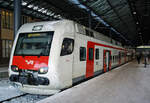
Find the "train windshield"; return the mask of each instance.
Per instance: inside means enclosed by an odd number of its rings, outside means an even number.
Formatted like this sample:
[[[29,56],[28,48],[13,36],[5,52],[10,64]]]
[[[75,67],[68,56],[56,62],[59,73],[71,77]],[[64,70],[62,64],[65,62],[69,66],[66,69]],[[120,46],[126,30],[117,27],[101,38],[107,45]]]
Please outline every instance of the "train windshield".
[[[19,34],[19,37],[18,38],[16,47],[14,55],[23,56],[48,56],[50,52],[51,45],[54,32],[43,32],[39,33],[23,33]]]

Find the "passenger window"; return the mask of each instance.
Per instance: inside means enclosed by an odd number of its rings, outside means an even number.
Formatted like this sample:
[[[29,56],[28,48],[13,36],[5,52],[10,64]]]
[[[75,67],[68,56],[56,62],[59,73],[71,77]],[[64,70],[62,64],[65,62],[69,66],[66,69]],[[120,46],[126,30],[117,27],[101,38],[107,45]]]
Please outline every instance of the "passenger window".
[[[85,61],[86,59],[86,48],[84,47],[80,47],[80,61]]]
[[[113,55],[113,62],[115,62],[114,57]]]
[[[93,48],[89,48],[89,60],[93,60]]]
[[[99,58],[99,49],[96,49],[95,52],[95,59],[98,60]]]
[[[74,44],[74,40],[69,38],[64,38],[61,49],[61,53],[60,56],[68,55],[72,53],[73,52]]]

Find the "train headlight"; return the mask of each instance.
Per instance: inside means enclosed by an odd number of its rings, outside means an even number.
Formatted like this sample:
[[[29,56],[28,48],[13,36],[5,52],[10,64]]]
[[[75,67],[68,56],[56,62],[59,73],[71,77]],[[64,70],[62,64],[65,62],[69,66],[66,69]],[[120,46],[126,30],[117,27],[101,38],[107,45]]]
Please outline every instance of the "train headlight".
[[[11,69],[12,71],[17,72],[19,71],[19,68],[17,66],[13,65],[12,64]]]
[[[39,69],[38,72],[40,74],[46,74],[48,71],[48,67],[43,67]]]

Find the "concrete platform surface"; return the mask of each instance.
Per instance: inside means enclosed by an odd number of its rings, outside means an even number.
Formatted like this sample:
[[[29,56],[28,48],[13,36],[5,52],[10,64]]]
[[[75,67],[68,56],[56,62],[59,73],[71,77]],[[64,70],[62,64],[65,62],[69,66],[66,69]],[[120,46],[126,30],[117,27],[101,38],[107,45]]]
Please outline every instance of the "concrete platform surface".
[[[38,102],[39,103],[150,103],[150,65],[147,66],[147,68],[144,68],[144,64],[137,64],[136,60],[132,62],[128,63],[111,71],[103,74],[88,81],[68,89],[60,93],[56,94]]]

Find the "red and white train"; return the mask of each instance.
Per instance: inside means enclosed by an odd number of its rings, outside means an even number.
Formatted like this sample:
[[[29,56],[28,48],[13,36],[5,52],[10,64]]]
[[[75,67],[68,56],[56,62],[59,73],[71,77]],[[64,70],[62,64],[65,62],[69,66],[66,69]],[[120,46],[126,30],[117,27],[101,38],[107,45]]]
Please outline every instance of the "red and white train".
[[[88,78],[92,77],[101,73],[106,72],[117,66],[123,64],[132,59],[131,56],[132,52],[127,49],[123,48],[120,43],[105,36],[104,35],[89,29],[75,22],[68,20],[58,20],[60,21],[55,21],[41,22],[25,24],[20,28],[16,36],[13,47],[10,60],[9,71],[9,79],[13,82],[19,86],[20,90],[28,93],[37,94],[44,94],[44,95],[57,93],[62,89],[67,88],[71,86],[75,83]]]

